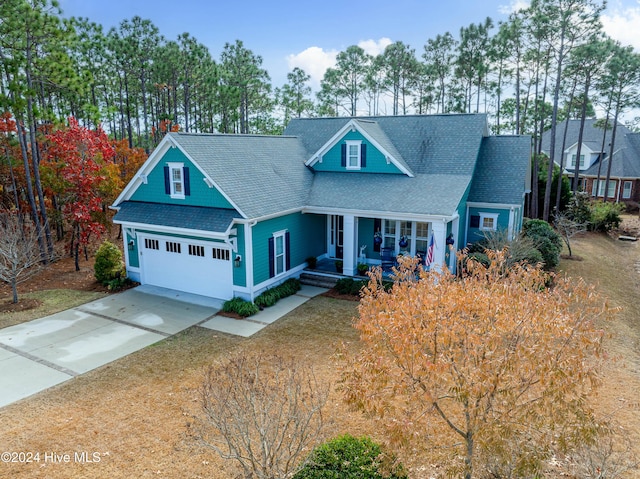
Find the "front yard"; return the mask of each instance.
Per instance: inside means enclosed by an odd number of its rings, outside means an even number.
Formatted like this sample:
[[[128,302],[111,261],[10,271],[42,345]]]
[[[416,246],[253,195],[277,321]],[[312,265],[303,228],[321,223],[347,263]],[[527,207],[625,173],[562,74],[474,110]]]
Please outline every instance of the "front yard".
[[[334,354],[343,340],[356,347],[358,339],[351,325],[351,319],[356,313],[357,303],[322,296],[313,299],[251,338],[244,339],[194,327],[176,336],[20,402],[0,409],[1,452],[40,452],[40,461],[27,464],[0,463],[0,476],[18,478],[110,477],[114,479],[135,477],[228,478],[221,461],[214,453],[198,448],[189,437],[189,425],[199,406],[198,388],[206,366],[232,352],[245,349],[292,355],[313,361],[320,375],[333,381],[333,390],[327,406],[334,425],[327,433],[331,436],[348,432],[354,435],[366,434],[378,440],[384,440],[373,423],[346,408],[335,388]],[[614,360],[609,364],[600,395],[593,398],[595,407],[604,414],[614,414],[623,426],[634,434],[635,444],[640,445],[640,417],[637,400],[640,395],[640,306],[637,302],[640,293],[639,252],[637,243],[625,243],[608,237],[590,234],[573,241],[574,254],[581,256],[583,261],[562,260],[560,270],[571,275],[580,275],[598,284],[614,305],[625,308],[615,322],[602,326],[612,333],[607,346]],[[404,460],[413,470],[412,477],[429,477],[420,456]],[[53,461],[65,454],[70,454],[70,463]],[[83,464],[76,460],[82,456],[92,460]],[[0,324],[7,317],[0,313]]]

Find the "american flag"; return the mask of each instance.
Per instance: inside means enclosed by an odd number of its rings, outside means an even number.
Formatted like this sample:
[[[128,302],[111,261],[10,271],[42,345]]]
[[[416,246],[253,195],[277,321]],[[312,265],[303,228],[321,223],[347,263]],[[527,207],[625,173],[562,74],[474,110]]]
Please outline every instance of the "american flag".
[[[434,253],[435,243],[434,236],[432,233],[427,252],[425,260],[425,266],[430,266],[432,263],[434,259]]]

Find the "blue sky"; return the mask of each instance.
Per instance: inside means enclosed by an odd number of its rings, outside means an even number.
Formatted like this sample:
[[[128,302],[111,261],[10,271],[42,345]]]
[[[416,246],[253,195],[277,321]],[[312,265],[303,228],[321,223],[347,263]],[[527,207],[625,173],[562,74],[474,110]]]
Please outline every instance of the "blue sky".
[[[426,40],[449,30],[456,38],[460,27],[483,21],[488,15],[496,22],[505,19],[509,11],[515,6],[524,4],[524,0],[350,0],[299,1],[281,0],[60,0],[64,16],[86,17],[104,26],[105,31],[136,15],[152,21],[167,39],[174,39],[183,32],[187,32],[208,47],[214,59],[218,60],[225,43],[233,43],[237,39],[242,40],[247,48],[263,58],[263,65],[270,74],[274,86],[280,86],[286,82],[286,75],[296,65],[313,76],[314,87],[318,83],[325,69],[333,64],[336,54],[350,45],[358,44],[372,54],[380,53],[388,43],[399,41],[409,44],[420,55]],[[610,0],[603,23],[608,34],[626,44],[632,44],[640,52],[640,0]]]

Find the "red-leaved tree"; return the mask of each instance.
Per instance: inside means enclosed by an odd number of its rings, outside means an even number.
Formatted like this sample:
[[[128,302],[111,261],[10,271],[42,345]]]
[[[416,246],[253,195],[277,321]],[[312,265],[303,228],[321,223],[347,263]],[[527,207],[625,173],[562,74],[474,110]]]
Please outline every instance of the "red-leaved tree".
[[[93,131],[79,125],[75,118],[69,117],[69,127],[61,128],[48,135],[49,145],[46,164],[56,181],[56,188],[64,220],[70,225],[72,230],[69,245],[70,251],[75,257],[76,270],[79,271],[79,248],[88,244],[91,238],[100,236],[104,231],[104,226],[98,215],[103,209],[103,200],[100,193],[100,185],[106,178],[105,172],[115,153],[104,131],[100,128]]]

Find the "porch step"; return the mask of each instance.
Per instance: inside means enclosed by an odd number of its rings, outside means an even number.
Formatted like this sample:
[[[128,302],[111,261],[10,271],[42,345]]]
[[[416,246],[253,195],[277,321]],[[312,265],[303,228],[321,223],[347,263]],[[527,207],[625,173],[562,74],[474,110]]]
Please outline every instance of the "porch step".
[[[300,283],[306,285],[326,288],[330,289],[334,287],[337,282],[340,278],[340,276],[325,274],[319,273],[321,274],[306,272],[302,272],[299,278]]]

